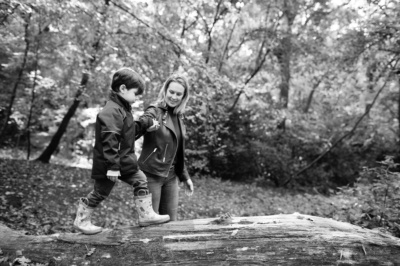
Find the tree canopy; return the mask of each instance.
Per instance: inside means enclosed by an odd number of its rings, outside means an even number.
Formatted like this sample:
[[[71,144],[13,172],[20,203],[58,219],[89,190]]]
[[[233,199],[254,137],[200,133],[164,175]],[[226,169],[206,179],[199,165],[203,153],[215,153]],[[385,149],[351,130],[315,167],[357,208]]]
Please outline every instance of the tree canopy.
[[[147,88],[141,101],[135,104],[135,114],[140,114],[144,106],[154,100],[163,81],[174,71],[187,74],[191,84],[191,98],[185,117],[188,129],[187,157],[192,175],[205,175],[243,181],[248,180],[277,185],[309,185],[329,188],[354,183],[362,166],[372,165],[386,155],[398,156],[399,116],[400,2],[392,0],[382,1],[330,0],[201,0],[197,1],[185,0],[164,1],[154,0],[127,1],[117,0],[93,1],[32,0],[28,1],[5,0],[0,3],[0,120],[1,142],[4,147],[19,147],[27,150],[28,157],[34,157],[46,162],[56,155],[71,159],[84,155],[89,156],[93,138],[92,128],[95,114],[107,100],[111,74],[121,67],[131,67],[144,77]]]

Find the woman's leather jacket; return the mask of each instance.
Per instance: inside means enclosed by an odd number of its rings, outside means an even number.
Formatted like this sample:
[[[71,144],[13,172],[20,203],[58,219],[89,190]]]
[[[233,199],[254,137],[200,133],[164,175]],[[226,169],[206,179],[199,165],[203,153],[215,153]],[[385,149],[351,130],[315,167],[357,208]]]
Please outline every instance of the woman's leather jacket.
[[[184,159],[186,129],[181,115],[178,115],[178,121],[180,128],[176,129],[166,107],[159,104],[156,106],[151,104],[146,110],[141,119],[147,120],[144,118],[155,119],[160,123],[160,128],[154,131],[145,133],[144,136],[142,152],[138,160],[139,168],[143,171],[162,177],[167,177],[174,161],[175,156],[177,156],[175,167],[175,171],[181,182],[191,179],[186,168]],[[178,149],[176,130],[181,130],[181,134],[182,144],[180,149]]]

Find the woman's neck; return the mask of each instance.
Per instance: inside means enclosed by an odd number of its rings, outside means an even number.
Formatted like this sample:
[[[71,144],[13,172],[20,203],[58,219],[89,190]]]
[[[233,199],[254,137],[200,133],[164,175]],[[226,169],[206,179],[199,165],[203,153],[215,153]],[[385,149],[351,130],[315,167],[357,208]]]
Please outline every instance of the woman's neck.
[[[175,107],[171,107],[167,105],[168,112],[172,114],[174,113],[174,111]]]

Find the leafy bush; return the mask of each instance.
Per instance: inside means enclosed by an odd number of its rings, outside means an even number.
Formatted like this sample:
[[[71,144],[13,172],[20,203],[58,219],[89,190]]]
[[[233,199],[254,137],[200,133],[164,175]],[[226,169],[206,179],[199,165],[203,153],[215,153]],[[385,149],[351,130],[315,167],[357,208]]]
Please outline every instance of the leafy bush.
[[[340,193],[349,196],[357,196],[359,205],[358,203],[359,212],[353,212],[356,214],[352,217],[353,223],[364,226],[368,228],[379,228],[387,230],[397,236],[400,236],[400,172],[393,172],[392,169],[395,169],[399,164],[395,163],[392,156],[386,156],[385,160],[380,162],[380,166],[371,168],[364,168],[364,169],[354,186],[342,188]]]

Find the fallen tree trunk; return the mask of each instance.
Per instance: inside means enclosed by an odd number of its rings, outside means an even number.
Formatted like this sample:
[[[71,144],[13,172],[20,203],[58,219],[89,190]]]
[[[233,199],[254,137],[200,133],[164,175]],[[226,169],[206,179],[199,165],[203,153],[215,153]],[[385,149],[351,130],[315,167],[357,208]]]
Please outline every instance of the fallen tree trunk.
[[[251,264],[270,265],[385,265],[400,265],[400,239],[390,235],[335,220],[295,213],[269,216],[243,217],[225,217],[178,221],[144,228],[136,227],[129,227],[105,230],[99,234],[90,236],[76,233],[67,233],[44,236],[29,236],[17,231],[12,230],[0,224],[0,247],[4,256],[9,256],[11,261],[16,251],[21,250],[23,256],[33,262],[51,265],[130,265],[137,264],[180,265],[247,265]]]

